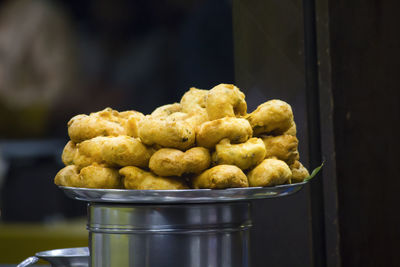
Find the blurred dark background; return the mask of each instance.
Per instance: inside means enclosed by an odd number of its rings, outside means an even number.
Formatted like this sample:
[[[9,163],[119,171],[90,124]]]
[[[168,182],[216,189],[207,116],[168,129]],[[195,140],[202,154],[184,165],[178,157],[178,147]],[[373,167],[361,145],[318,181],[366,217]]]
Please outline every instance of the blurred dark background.
[[[400,238],[400,215],[397,211],[400,184],[397,127],[399,116],[399,102],[400,36],[398,32],[400,3],[394,0],[380,1],[279,0],[231,1],[172,0],[168,1],[122,0],[111,1],[45,0],[0,0],[0,263],[15,263],[39,250],[87,245],[85,225],[86,204],[68,199],[53,183],[53,177],[62,166],[60,154],[68,139],[66,123],[75,114],[95,112],[109,106],[118,110],[134,109],[146,113],[161,105],[178,101],[184,92],[193,86],[207,90],[220,83],[234,83],[245,92],[250,112],[259,104],[273,98],[283,99],[292,105],[298,130],[299,145],[302,161],[310,170],[325,161],[322,174],[298,194],[285,198],[253,202],[254,226],[251,233],[252,266],[400,266],[397,249]]]

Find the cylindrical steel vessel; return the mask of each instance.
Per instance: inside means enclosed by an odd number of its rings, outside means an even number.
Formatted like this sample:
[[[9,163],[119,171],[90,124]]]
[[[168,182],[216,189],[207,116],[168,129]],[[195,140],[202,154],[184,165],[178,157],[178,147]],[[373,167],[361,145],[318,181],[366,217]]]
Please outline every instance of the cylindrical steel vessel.
[[[249,267],[249,227],[251,227],[250,206],[249,202],[232,202],[230,203],[196,204],[186,204],[164,205],[90,203],[88,209],[89,246],[91,258],[91,266],[97,267],[114,266],[123,267],[127,266],[134,267],[164,267],[201,267],[205,266],[226,267]]]

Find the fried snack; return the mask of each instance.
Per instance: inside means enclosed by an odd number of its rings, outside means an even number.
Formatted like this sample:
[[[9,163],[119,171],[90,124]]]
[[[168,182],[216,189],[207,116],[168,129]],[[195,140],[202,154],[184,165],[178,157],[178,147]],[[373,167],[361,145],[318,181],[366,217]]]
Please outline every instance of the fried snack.
[[[169,116],[174,113],[183,111],[180,103],[172,103],[174,104],[169,104],[161,106],[155,109],[151,114],[151,116],[156,117],[165,117]]]
[[[289,166],[292,172],[291,182],[293,183],[297,183],[301,182],[310,175],[307,169],[297,160],[294,163]]]
[[[78,166],[72,165],[67,166],[60,170],[55,177],[54,181],[56,185],[73,187],[94,188],[121,188],[121,178],[118,173],[116,169],[109,168],[95,164],[82,168],[79,172]]]
[[[283,101],[279,100],[270,100],[258,106],[256,110],[246,116],[250,123],[253,128],[254,135],[257,135],[265,133],[267,134],[274,133],[274,135],[280,135],[286,131],[292,126],[293,116],[292,110],[290,105]]]
[[[265,158],[266,150],[263,141],[259,138],[251,138],[244,143],[238,144],[230,144],[229,139],[223,139],[220,143],[216,145],[216,149],[212,156],[212,161],[213,165],[218,165],[225,164],[238,166],[240,169],[245,170],[259,164]]]
[[[117,169],[109,168],[95,164],[82,168],[79,175],[80,181],[80,187],[89,188],[117,189],[122,187],[122,181]]]
[[[242,187],[247,187],[249,186],[247,177],[246,176],[241,169],[236,166],[232,165],[219,165],[209,169],[198,175],[192,178],[192,184],[193,188],[198,189],[206,188],[215,189],[231,188]]]
[[[89,116],[83,114],[75,116],[68,122],[68,133],[70,138],[73,142],[77,143],[99,136],[114,136],[123,135],[127,134],[127,131],[123,125],[121,125],[121,120],[119,117],[118,112],[109,108],[103,110],[95,113],[91,113]]]
[[[139,138],[135,138],[128,136],[121,135],[116,137],[104,137],[100,136],[84,141],[79,144],[77,153],[75,154],[74,163],[80,167],[84,167],[96,163],[103,164],[110,167],[137,166],[140,167],[147,167],[150,158],[154,151],[142,144]]]
[[[65,166],[74,164],[74,160],[78,151],[78,150],[75,143],[73,141],[69,141],[64,148],[62,154],[62,161],[65,165]]]
[[[81,168],[88,166],[94,163],[105,164],[102,153],[104,144],[108,141],[110,137],[99,136],[94,138],[84,141],[76,145],[77,147],[77,151],[74,158],[74,164]]]
[[[185,150],[193,146],[195,141],[195,132],[192,126],[188,123],[184,121],[176,120],[172,120],[168,118],[159,118],[151,116],[146,116],[146,118],[140,121],[139,126],[139,136],[144,144],[149,145],[157,144],[163,147],[176,148],[181,150]]]
[[[151,156],[154,153],[152,149],[148,149],[145,145],[143,145],[139,138],[135,138],[127,136],[120,136],[116,137],[107,137],[107,141],[103,143],[102,153],[104,162],[111,166],[118,166],[122,167],[127,166],[147,167]]]
[[[263,161],[252,170],[247,175],[250,187],[262,187],[278,185],[286,183],[292,177],[292,173],[288,165],[283,161],[274,158],[270,158]]]
[[[56,175],[54,181],[55,184],[60,186],[77,187],[81,187],[81,185],[79,177],[79,169],[77,166],[73,165],[68,165],[60,170]]]
[[[266,150],[266,158],[275,157],[286,162],[289,165],[293,163],[294,161],[299,159],[298,144],[298,140],[295,136],[289,135],[282,135],[278,136],[262,136],[262,141],[264,142]]]
[[[184,189],[188,189],[187,185],[185,184],[184,180],[176,178],[170,178],[160,177],[136,167],[128,166],[120,169],[119,173],[124,177],[123,180],[124,186],[126,189],[149,190],[169,190]]]
[[[126,130],[126,134],[129,136],[134,137],[138,137],[138,125],[139,121],[143,119],[145,116],[140,112],[132,110],[128,111],[126,111],[119,113],[120,123],[122,125],[123,125]]]
[[[207,148],[199,147],[195,147],[190,149],[185,152],[175,149],[165,148],[161,149],[154,153],[152,157],[150,158],[149,167],[155,174],[162,176],[180,176],[185,173],[199,173],[204,170],[210,166],[210,154]]]
[[[219,142],[223,139],[227,138],[233,143],[241,143],[246,141],[252,137],[252,129],[249,123],[246,119],[240,118],[228,117],[215,120],[206,122],[200,125],[197,130],[196,137],[197,145],[211,149]]]
[[[209,120],[213,120],[225,117],[239,117],[245,115],[247,110],[247,105],[245,101],[245,95],[235,86],[231,84],[220,84],[209,90],[207,95],[206,102],[206,108]]]
[[[183,95],[180,102],[182,108],[182,112],[184,112],[190,114],[196,114],[200,113],[203,114],[203,113],[207,114],[206,105],[206,104],[207,95],[209,91],[207,90],[198,89],[193,87]]]

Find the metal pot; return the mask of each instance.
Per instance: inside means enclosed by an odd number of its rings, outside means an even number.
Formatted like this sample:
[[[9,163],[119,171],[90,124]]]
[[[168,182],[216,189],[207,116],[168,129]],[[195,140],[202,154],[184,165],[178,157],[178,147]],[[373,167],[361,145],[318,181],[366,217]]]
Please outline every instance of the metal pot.
[[[132,267],[153,266],[173,266],[196,267],[207,266],[230,267],[249,267],[249,228],[251,227],[250,206],[249,202],[234,202],[232,203],[193,204],[174,204],[170,205],[97,203],[90,203],[88,207],[88,214],[89,246],[91,258],[90,266],[128,266]]]

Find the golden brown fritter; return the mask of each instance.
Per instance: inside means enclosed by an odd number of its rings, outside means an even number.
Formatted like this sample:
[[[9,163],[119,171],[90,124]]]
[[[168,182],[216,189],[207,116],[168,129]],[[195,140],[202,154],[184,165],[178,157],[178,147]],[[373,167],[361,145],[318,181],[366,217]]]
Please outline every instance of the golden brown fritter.
[[[64,148],[62,154],[62,161],[65,165],[65,166],[74,164],[74,159],[76,156],[77,152],[77,148],[74,142],[73,141],[69,141]]]
[[[199,147],[195,147],[190,149],[185,152],[175,149],[165,148],[161,149],[154,153],[152,157],[150,158],[149,167],[155,174],[162,176],[180,176],[185,173],[199,173],[204,170],[210,166],[210,154],[207,148]]]
[[[266,151],[266,158],[275,157],[286,162],[289,165],[293,163],[294,161],[299,159],[298,146],[298,140],[295,136],[289,135],[282,135],[278,136],[263,136],[262,139],[265,145]]]
[[[174,104],[169,104],[161,106],[155,109],[151,114],[152,117],[165,117],[169,116],[174,113],[183,111],[180,103],[172,103]]]
[[[289,166],[292,172],[291,182],[293,183],[297,183],[301,182],[310,175],[307,169],[297,160],[294,163]]]
[[[87,188],[96,188],[113,189],[117,189],[122,188],[122,181],[117,169],[110,168],[95,164],[82,168],[79,175],[80,181],[80,187]]]
[[[212,156],[213,165],[218,165],[225,164],[238,166],[240,169],[245,170],[250,168],[260,163],[265,157],[266,152],[265,147],[263,141],[259,138],[251,138],[244,143],[238,144],[230,144],[229,139],[224,139],[216,145],[216,149]]]
[[[207,113],[206,109],[206,101],[207,95],[209,91],[205,90],[199,89],[193,87],[183,95],[180,102],[182,108],[182,112],[189,113],[187,114],[203,113]]]
[[[145,116],[140,112],[132,110],[129,111],[119,112],[120,123],[126,130],[126,135],[133,137],[138,137],[138,125],[139,121],[143,119]]]
[[[163,147],[176,148],[181,150],[185,150],[193,146],[195,141],[195,132],[192,126],[187,122],[178,120],[176,121],[166,118],[157,118],[150,116],[146,116],[146,118],[140,121],[139,126],[139,136],[143,143],[147,145],[152,145],[157,144]]]
[[[117,111],[113,110],[110,107],[95,113],[91,113],[89,116],[81,114],[74,117],[68,122],[68,133],[72,141],[77,143],[93,138],[97,136],[114,136],[123,135],[127,134],[127,131],[123,125],[121,125],[119,116]]]
[[[107,137],[99,136],[82,142],[77,145],[77,153],[75,153],[74,164],[80,167],[80,168],[96,163],[111,167],[135,166],[142,167],[147,167],[150,157],[154,153],[154,149],[148,148],[142,144],[139,138],[135,138],[128,136],[122,135],[115,137]]]
[[[73,165],[68,165],[60,170],[56,175],[54,181],[55,184],[60,186],[77,187],[81,187],[81,185],[79,177],[79,169],[77,166]]]
[[[278,185],[288,182],[292,175],[292,173],[288,165],[283,161],[274,158],[270,158],[263,161],[252,170],[247,175],[249,183],[249,186],[254,187],[262,187]]]
[[[279,135],[288,130],[292,127],[293,115],[292,110],[290,105],[283,101],[279,100],[270,100],[258,106],[256,110],[246,116],[250,123],[253,128],[254,134],[255,135],[263,134],[264,133],[268,134],[273,132],[275,135]]]
[[[197,145],[208,148],[212,148],[219,142],[223,139],[227,138],[233,143],[241,143],[246,141],[252,137],[252,129],[249,123],[246,119],[240,118],[228,117],[215,120],[206,122],[200,125],[196,134],[196,139]]]
[[[193,188],[198,189],[203,189],[207,188],[214,189],[233,188],[242,187],[249,187],[248,181],[246,176],[241,169],[236,166],[232,165],[219,165],[208,169],[199,175],[192,177],[192,184]]]
[[[206,108],[209,120],[213,120],[226,117],[239,117],[245,115],[247,110],[247,105],[245,101],[245,95],[235,86],[231,84],[220,84],[209,90],[207,95],[206,102]]]
[[[121,188],[121,178],[118,173],[118,170],[110,168],[95,164],[82,168],[80,172],[78,167],[74,165],[69,165],[62,169],[58,172],[55,178],[55,184],[62,186],[76,187],[89,188]]]
[[[150,172],[145,171],[139,168],[130,166],[120,169],[119,173],[124,177],[123,180],[124,186],[126,189],[149,190],[169,190],[184,189],[188,189],[188,188],[183,179],[173,178],[169,178],[157,176]]]

